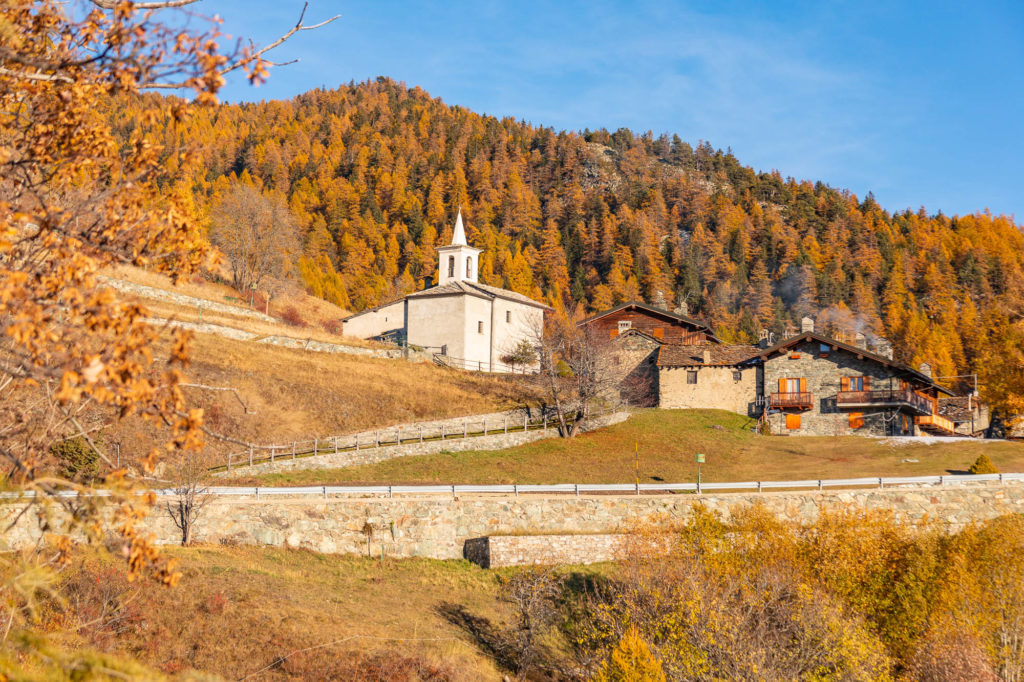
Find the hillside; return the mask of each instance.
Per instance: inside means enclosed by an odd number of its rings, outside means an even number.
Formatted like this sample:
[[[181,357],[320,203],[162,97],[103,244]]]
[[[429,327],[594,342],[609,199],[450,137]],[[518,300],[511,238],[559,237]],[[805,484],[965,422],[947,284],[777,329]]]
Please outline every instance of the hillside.
[[[789,180],[776,172],[756,173],[728,153],[672,136],[636,135],[627,130],[569,133],[481,115],[430,97],[426,92],[383,79],[329,90],[314,90],[290,100],[199,109],[184,125],[168,124],[162,134],[169,150],[188,148],[195,160],[185,167],[174,157],[166,161],[182,178],[173,193],[202,216],[236,177],[286,195],[303,231],[304,253],[295,264],[308,291],[350,310],[360,310],[416,288],[436,271],[435,248],[447,240],[457,206],[463,206],[470,241],[484,249],[480,270],[482,281],[547,300],[558,308],[590,310],[637,298],[687,304],[691,313],[709,319],[727,339],[751,339],[762,326],[781,332],[804,315],[817,316],[825,329],[855,329],[890,337],[903,361],[932,363],[942,376],[978,369],[987,341],[1002,334],[1009,315],[1024,306],[1024,235],[1012,219],[982,212],[953,218],[920,210],[889,214],[872,199],[809,181]],[[138,125],[148,97],[118,106],[115,124],[124,134]]]

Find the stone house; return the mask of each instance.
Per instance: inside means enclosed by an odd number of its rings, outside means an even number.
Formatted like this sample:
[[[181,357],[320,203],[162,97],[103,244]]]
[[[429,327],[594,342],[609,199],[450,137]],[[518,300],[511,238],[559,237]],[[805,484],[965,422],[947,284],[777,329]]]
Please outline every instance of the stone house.
[[[433,352],[436,362],[474,371],[501,372],[522,371],[530,368],[510,365],[503,360],[523,341],[532,342],[543,325],[544,315],[551,308],[516,292],[483,284],[478,281],[478,258],[481,250],[468,245],[460,210],[458,212],[451,245],[439,248],[438,284],[380,306],[360,312],[343,320],[343,334],[360,338],[391,341],[412,347],[420,347]]]
[[[619,399],[632,405],[652,407],[658,404],[660,372],[657,363],[659,349],[668,344],[681,344],[700,345],[721,343],[706,324],[685,315],[680,311],[672,312],[658,306],[635,301],[625,303],[582,320],[579,324],[593,333],[598,341],[605,343],[613,380],[619,387]]]
[[[756,361],[761,365],[764,415],[773,433],[797,435],[844,435],[851,434],[885,436],[916,435],[925,432],[941,435],[954,435],[954,424],[939,413],[939,395],[952,395],[948,390],[935,383],[927,366],[917,370],[861,347],[850,345],[811,331],[807,331],[759,352]]]
[[[990,411],[988,406],[983,403],[974,395],[966,396],[940,397],[938,413],[953,422],[956,434],[966,436],[983,436],[990,426]]]
[[[663,408],[709,408],[726,410],[753,417],[760,417],[760,404],[757,398],[763,393],[759,364],[751,361],[761,350],[758,346],[715,344],[691,345],[665,345],[660,347],[658,354],[658,405]]]

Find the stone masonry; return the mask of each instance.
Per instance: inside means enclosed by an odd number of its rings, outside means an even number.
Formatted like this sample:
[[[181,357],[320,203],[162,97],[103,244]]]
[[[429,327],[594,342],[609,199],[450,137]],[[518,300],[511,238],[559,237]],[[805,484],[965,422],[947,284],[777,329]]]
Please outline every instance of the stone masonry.
[[[465,558],[485,568],[493,568],[528,565],[583,564],[612,561],[620,557],[627,546],[629,536],[625,534],[578,534],[568,535],[493,536],[466,540],[464,551]]]
[[[812,524],[823,510],[844,506],[874,510],[889,510],[899,519],[910,523],[928,517],[955,531],[967,523],[1024,511],[1024,484],[973,483],[941,486],[808,492],[737,493],[708,495],[594,496],[467,496],[457,499],[439,496],[394,498],[301,496],[249,498],[216,497],[206,505],[196,525],[196,541],[203,543],[232,543],[306,548],[317,552],[427,557],[438,559],[462,559],[467,540],[498,535],[564,535],[625,533],[641,525],[674,523],[686,519],[698,503],[728,518],[732,510],[760,503],[783,520]],[[0,510],[0,522],[5,523],[0,549],[4,551],[28,546],[37,540],[40,532],[34,515],[26,514],[11,527],[7,527],[22,507],[13,503]],[[162,506],[156,506],[142,525],[162,543],[175,543],[181,538]],[[569,558],[576,562],[586,560],[585,549]],[[593,543],[595,554],[603,550]]]

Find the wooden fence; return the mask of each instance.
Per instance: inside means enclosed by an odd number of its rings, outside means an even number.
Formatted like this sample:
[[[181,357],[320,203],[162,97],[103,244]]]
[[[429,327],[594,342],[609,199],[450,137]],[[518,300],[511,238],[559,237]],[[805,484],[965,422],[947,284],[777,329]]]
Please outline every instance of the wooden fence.
[[[349,435],[324,437],[275,445],[250,445],[247,450],[228,453],[225,465],[213,467],[210,471],[230,471],[235,467],[272,462],[282,459],[293,459],[392,446],[529,431],[546,430],[558,427],[558,419],[543,409],[542,414],[532,415],[524,413],[522,419],[507,415],[500,419],[485,419],[464,418],[462,423],[454,426],[447,420],[439,425],[425,424],[407,424],[375,431]],[[618,410],[608,408],[590,412],[589,418],[605,416]]]

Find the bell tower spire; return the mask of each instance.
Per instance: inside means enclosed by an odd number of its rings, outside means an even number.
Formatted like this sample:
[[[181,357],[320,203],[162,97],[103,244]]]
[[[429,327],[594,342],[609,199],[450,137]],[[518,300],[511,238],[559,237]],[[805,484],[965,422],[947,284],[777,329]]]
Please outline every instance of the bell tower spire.
[[[481,250],[468,245],[460,207],[459,207],[453,232],[452,245],[438,248],[439,261],[438,280],[438,285],[461,281],[478,282],[478,257]]]

